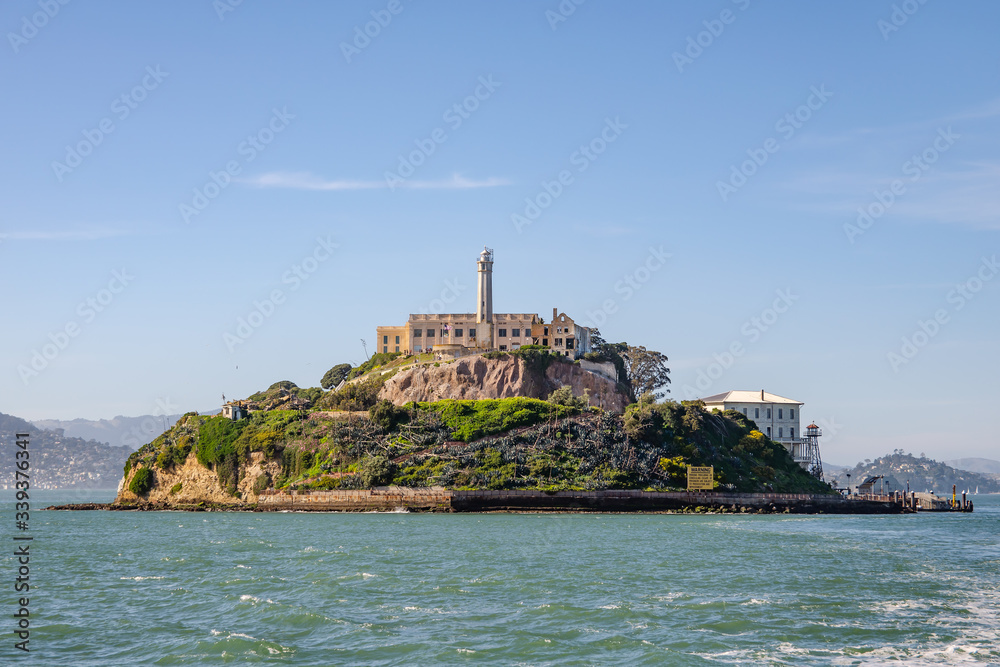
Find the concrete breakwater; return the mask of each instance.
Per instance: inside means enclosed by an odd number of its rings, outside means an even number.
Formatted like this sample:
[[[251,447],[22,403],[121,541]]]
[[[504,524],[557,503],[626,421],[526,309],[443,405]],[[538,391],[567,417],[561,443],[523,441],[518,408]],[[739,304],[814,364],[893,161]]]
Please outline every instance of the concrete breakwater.
[[[389,511],[399,509],[422,511],[468,512],[513,511],[563,511],[630,512],[684,511],[700,507],[706,510],[741,512],[770,512],[848,514],[898,514],[905,510],[897,503],[863,500],[847,500],[837,496],[769,493],[764,494],[688,492],[657,492],[633,490],[567,491],[548,492],[537,490],[450,490],[442,488],[379,487],[374,489],[288,492],[265,492],[258,497],[257,510],[270,511]]]
[[[742,513],[852,514],[898,514],[913,511],[896,502],[865,499],[846,499],[840,496],[772,493],[662,492],[631,490],[560,491],[522,490],[451,490],[440,488],[377,487],[363,490],[264,491],[255,502],[224,504],[202,502],[197,504],[153,502],[67,505],[45,508],[61,510],[91,510],[146,511],[169,510],[210,511],[348,511],[517,512],[676,512],[707,511]]]

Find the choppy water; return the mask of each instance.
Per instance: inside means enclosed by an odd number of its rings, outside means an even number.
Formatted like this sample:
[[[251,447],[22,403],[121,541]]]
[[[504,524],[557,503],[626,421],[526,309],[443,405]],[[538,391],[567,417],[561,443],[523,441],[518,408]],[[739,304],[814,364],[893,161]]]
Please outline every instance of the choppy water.
[[[975,514],[867,517],[801,516],[301,514],[38,512],[32,514],[32,652],[26,657],[13,649],[14,565],[9,555],[0,560],[1,665],[199,665],[243,663],[406,665],[449,664],[576,665],[822,664],[839,665],[1000,663],[1000,497],[979,497]],[[0,506],[8,546],[14,520],[9,492]],[[85,499],[54,492],[32,503]]]

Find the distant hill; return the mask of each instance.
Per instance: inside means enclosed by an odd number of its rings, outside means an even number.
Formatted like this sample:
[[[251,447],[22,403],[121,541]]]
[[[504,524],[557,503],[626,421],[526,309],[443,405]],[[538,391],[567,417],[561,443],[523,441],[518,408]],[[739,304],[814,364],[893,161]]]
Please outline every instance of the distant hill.
[[[1000,461],[982,458],[963,458],[947,461],[945,463],[957,469],[983,474],[995,475],[1000,474]]]
[[[30,422],[36,427],[52,431],[61,431],[65,436],[106,443],[116,447],[127,447],[131,452],[153,440],[176,423],[181,414],[164,416],[146,415],[135,417],[118,416],[109,420],[105,419],[97,420],[75,419],[70,421],[50,419]]]
[[[14,488],[15,453],[19,450],[14,446],[16,432],[29,433],[30,473],[31,488],[39,489],[115,489],[122,476],[125,462],[132,449],[125,447],[113,447],[107,444],[67,436],[58,431],[43,430],[24,420],[0,412],[0,468],[5,471],[0,488]]]
[[[932,491],[941,494],[950,494],[954,484],[959,493],[966,490],[974,491],[978,488],[981,493],[1000,493],[1000,481],[994,477],[955,468],[944,463],[923,457],[915,457],[900,450],[871,461],[867,460],[850,469],[827,472],[826,479],[839,488],[847,487],[847,474],[851,474],[850,481],[851,487],[855,488],[870,476],[884,475],[889,490],[905,490],[908,484],[910,490],[919,492]]]

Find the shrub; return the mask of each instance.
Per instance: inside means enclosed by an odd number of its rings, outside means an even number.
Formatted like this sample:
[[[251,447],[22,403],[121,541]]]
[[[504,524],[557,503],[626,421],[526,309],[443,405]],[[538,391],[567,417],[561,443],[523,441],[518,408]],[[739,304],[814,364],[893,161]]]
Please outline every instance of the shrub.
[[[547,400],[551,403],[568,407],[580,410],[587,408],[589,405],[589,390],[585,389],[582,396],[574,396],[571,386],[564,385],[551,393]]]
[[[271,486],[271,478],[269,474],[265,472],[258,475],[253,484],[253,492],[256,494],[260,494]]]
[[[336,365],[325,373],[321,381],[321,388],[328,390],[338,385],[347,378],[352,369],[351,363],[342,363]]]
[[[369,488],[386,484],[393,480],[395,466],[388,458],[382,455],[372,456],[368,455],[360,461],[358,473],[361,482],[363,486]]]
[[[392,431],[398,424],[407,422],[409,418],[409,413],[405,410],[401,408],[397,408],[390,400],[383,399],[369,409],[369,415],[371,422],[376,424],[385,431]]]
[[[169,492],[171,495],[175,495],[181,491],[183,486],[182,483],[178,482],[172,486]]]
[[[153,470],[144,467],[137,470],[129,484],[129,490],[137,496],[145,496],[153,486]]]

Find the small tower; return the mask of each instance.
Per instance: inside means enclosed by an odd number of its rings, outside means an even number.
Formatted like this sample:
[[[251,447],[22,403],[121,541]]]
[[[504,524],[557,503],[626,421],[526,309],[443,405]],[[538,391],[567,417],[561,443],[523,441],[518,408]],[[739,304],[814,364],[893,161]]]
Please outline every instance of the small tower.
[[[810,473],[818,479],[823,480],[823,470],[818,439],[822,434],[820,429],[815,423],[811,423],[807,426],[804,440],[805,450],[805,455],[810,460],[809,469]]]
[[[493,250],[485,247],[477,260],[478,277],[477,312],[476,318],[477,328],[477,346],[481,348],[493,349],[493,293],[492,286]]]

